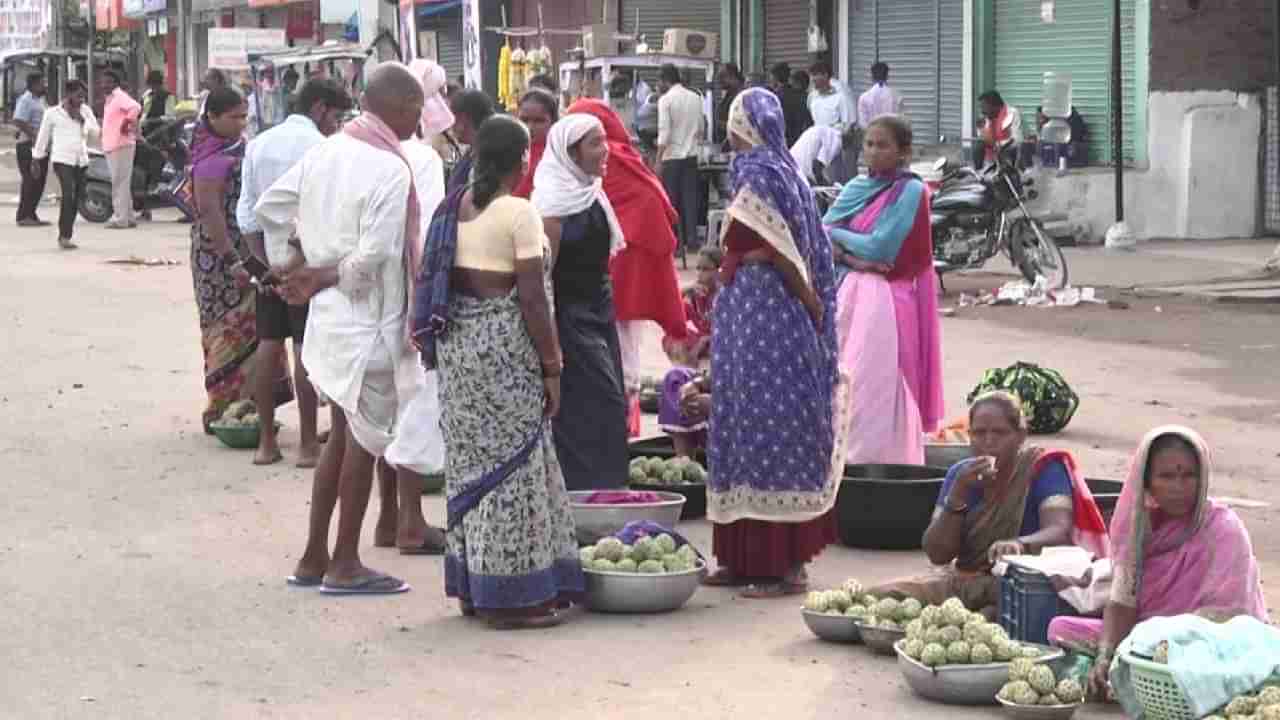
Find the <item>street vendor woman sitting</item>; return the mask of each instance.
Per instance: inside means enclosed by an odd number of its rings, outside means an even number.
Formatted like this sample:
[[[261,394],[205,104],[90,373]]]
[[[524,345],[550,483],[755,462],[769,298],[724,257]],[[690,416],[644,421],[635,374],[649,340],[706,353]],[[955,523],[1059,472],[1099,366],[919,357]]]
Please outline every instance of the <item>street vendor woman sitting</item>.
[[[989,572],[1001,556],[1038,553],[1044,547],[1077,544],[1100,556],[1107,556],[1107,540],[1104,521],[1088,489],[1078,475],[1073,457],[1065,451],[1048,451],[1026,444],[1027,426],[1019,401],[1009,393],[998,391],[982,395],[973,402],[969,411],[971,442],[975,456],[955,464],[946,475],[931,522],[923,537],[924,550],[937,568],[924,575],[901,579],[867,590],[870,594],[901,599],[912,596],[925,604],[938,604],[956,596],[970,609],[994,618],[998,597],[998,579]]]
[[[1211,475],[1210,456],[1204,440],[1192,430],[1170,426],[1150,431],[1137,449],[1112,522],[1111,536],[1115,549],[1112,580],[1103,618],[1056,617],[1049,625],[1048,636],[1052,644],[1096,657],[1089,683],[1091,695],[1101,697],[1106,689],[1108,668],[1115,648],[1143,620],[1194,613],[1221,622],[1238,615],[1250,615],[1266,623],[1267,611],[1261,587],[1258,565],[1247,529],[1233,510],[1208,498]]]

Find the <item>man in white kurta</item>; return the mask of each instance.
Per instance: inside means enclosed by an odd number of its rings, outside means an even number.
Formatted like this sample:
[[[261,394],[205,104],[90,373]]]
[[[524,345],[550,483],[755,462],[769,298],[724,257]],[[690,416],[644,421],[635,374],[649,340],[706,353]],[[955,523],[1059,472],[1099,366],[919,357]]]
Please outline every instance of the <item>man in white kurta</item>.
[[[407,208],[413,179],[409,166],[394,148],[383,149],[355,136],[349,127],[314,148],[264,194],[255,209],[272,267],[285,268],[282,292],[292,299],[311,297],[302,360],[316,389],[333,403],[334,433],[326,447],[315,475],[308,546],[290,583],[320,586],[322,591],[338,594],[379,594],[407,591],[408,583],[362,566],[357,549],[371,488],[374,459],[384,454],[393,438],[399,407],[396,375],[406,351],[407,280],[404,256]],[[422,89],[403,66],[389,64],[373,72],[362,103],[371,123],[404,141],[414,134],[422,108]],[[328,554],[328,527],[335,495],[340,503],[338,531],[331,559]],[[298,246],[288,243],[296,235]]]

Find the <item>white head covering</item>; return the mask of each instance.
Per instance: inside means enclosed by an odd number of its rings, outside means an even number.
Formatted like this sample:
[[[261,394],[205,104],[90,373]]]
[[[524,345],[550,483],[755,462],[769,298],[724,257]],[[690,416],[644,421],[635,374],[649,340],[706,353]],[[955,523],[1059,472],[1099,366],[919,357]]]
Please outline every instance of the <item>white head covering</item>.
[[[585,211],[598,201],[602,205],[611,228],[611,256],[625,248],[625,239],[613,208],[603,189],[603,178],[590,176],[581,169],[570,155],[569,149],[593,130],[604,132],[603,124],[594,115],[573,113],[565,116],[553,125],[548,133],[547,148],[536,170],[531,201],[543,217],[566,217]]]

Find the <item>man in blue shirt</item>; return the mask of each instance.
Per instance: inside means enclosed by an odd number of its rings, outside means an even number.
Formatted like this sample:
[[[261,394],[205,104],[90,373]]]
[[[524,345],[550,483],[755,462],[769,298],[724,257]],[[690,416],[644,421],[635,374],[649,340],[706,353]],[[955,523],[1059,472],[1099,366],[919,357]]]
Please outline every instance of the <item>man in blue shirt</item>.
[[[35,161],[32,156],[33,145],[47,108],[45,98],[46,86],[43,74],[38,72],[27,75],[27,91],[17,100],[12,121],[19,131],[16,150],[21,179],[20,198],[16,217],[17,225],[25,227],[45,226],[49,223],[38,218],[37,208],[44,191],[49,161],[48,156]]]
[[[275,429],[275,383],[280,377],[285,339],[293,338],[294,381],[300,416],[300,445],[297,467],[314,467],[320,457],[317,436],[317,398],[302,364],[302,346],[308,306],[289,305],[270,288],[271,278],[261,229],[254,214],[254,208],[261,196],[312,148],[339,129],[341,115],[353,107],[352,99],[343,87],[332,80],[315,79],[305,83],[295,97],[293,111],[284,122],[258,135],[247,147],[241,168],[241,190],[236,211],[237,221],[256,262],[250,262],[251,270],[260,282],[256,308],[258,344],[253,395],[260,417],[260,440],[253,464],[266,465],[282,460]]]

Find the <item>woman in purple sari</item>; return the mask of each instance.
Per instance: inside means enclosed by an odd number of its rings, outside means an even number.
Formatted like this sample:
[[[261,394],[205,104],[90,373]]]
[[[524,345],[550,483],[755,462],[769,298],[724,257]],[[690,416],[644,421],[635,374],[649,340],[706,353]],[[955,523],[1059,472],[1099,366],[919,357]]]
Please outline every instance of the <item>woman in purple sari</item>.
[[[714,522],[713,548],[720,569],[706,581],[714,586],[758,583],[743,594],[748,597],[776,597],[807,590],[806,563],[837,538],[832,510],[842,474],[843,436],[832,410],[846,406],[837,400],[834,270],[830,243],[822,229],[810,190],[786,147],[782,107],[776,97],[766,89],[750,89],[734,100],[728,119],[729,140],[737,153],[731,168],[734,192],[722,241],[726,250],[712,336],[712,408],[709,437],[708,517]]]

